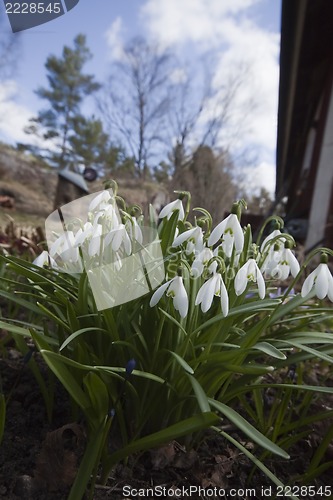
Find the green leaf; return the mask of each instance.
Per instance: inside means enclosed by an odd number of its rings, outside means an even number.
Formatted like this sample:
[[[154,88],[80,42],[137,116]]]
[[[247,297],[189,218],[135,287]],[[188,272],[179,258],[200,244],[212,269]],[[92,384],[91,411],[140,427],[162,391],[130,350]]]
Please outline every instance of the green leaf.
[[[284,485],[267,467],[244,446],[232,437],[226,432],[222,431],[218,428],[213,428],[216,432],[223,436],[236,447],[256,465],[272,482],[278,486],[284,487]],[[293,500],[299,500],[299,498],[291,494],[289,498]]]
[[[171,353],[171,354],[185,371],[188,373],[193,375],[194,373],[194,371],[188,363],[180,356],[176,353],[172,351],[167,351]]]
[[[272,357],[279,359],[286,359],[286,355],[281,351],[268,342],[260,342],[253,346],[253,349],[256,349],[269,355]]]
[[[192,385],[197,400],[200,408],[203,413],[208,412],[210,412],[210,407],[208,398],[202,387],[195,377],[188,375],[188,377]]]
[[[40,315],[40,311],[36,304],[31,301],[26,300],[20,297],[19,297],[18,293],[11,292],[7,292],[2,290],[0,290],[0,296],[1,296],[7,300],[8,300],[17,304],[23,308],[38,314]]]
[[[278,446],[261,433],[255,428],[246,420],[234,410],[228,406],[220,402],[213,399],[209,399],[209,404],[224,415],[241,430],[252,440],[267,450],[284,458],[290,458],[288,454]]]
[[[220,419],[217,415],[212,412],[205,412],[181,421],[162,430],[135,441],[113,453],[106,462],[104,480],[108,477],[109,470],[117,463],[124,458],[139,451],[150,449],[179,438],[208,428],[218,423]]]
[[[93,469],[97,467],[100,459],[102,448],[107,438],[112,420],[104,417],[104,423],[89,435],[88,443],[76,477],[67,500],[80,500],[84,497],[86,489],[92,473]]]
[[[79,330],[70,335],[63,343],[58,350],[61,351],[76,338],[84,333],[88,332],[97,331],[104,333],[108,333],[107,330],[102,330],[101,328],[97,327],[88,327]]]
[[[331,365],[333,362],[333,357],[330,356],[318,350],[314,349],[311,348],[299,342],[294,341],[290,341],[282,340],[281,338],[280,342],[287,344],[305,351],[313,355],[314,358],[318,357],[319,358],[330,363]]]
[[[96,418],[99,423],[104,420],[109,410],[109,397],[107,389],[104,383],[96,373],[90,372],[83,378],[83,383],[88,393],[90,399],[91,405],[90,405]]]
[[[57,377],[62,384],[73,399],[83,410],[89,408],[90,402],[88,398],[78,383],[69,370],[66,366],[63,357],[51,351],[41,349],[41,353],[45,361],[49,367]]]
[[[224,319],[228,319],[234,316],[238,316],[244,313],[249,313],[256,312],[260,310],[274,310],[281,301],[277,299],[265,299],[256,301],[232,308],[229,312],[227,317],[224,316],[223,313],[219,314],[208,320],[202,324],[197,328],[193,331],[191,335],[195,334],[216,323]]]

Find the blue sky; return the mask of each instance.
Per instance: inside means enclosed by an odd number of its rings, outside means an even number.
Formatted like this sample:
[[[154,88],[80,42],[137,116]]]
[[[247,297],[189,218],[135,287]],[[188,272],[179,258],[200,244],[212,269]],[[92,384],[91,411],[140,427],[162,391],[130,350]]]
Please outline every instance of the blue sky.
[[[16,71],[10,80],[0,82],[0,140],[9,142],[24,141],[23,127],[29,117],[34,116],[43,104],[33,92],[40,85],[46,85],[45,63],[49,54],[60,55],[64,45],[71,45],[74,37],[80,32],[86,34],[89,47],[94,56],[86,67],[86,71],[92,73],[101,81],[107,77],[112,60],[120,58],[122,45],[134,36],[139,34],[166,47],[170,47],[178,56],[190,58],[193,63],[207,51],[214,50],[218,56],[212,76],[216,85],[223,84],[223,77],[234,69],[237,63],[250,62],[251,70],[249,77],[238,97],[239,112],[241,117],[243,103],[254,96],[258,101],[257,109],[250,117],[242,139],[245,145],[251,145],[255,158],[250,168],[245,169],[244,180],[256,178],[272,192],[274,188],[274,176],[278,73],[280,16],[281,0],[200,0],[80,0],[76,7],[64,15],[44,25],[10,36],[20,36],[20,47]],[[0,15],[2,19],[0,28],[10,28],[1,1]]]

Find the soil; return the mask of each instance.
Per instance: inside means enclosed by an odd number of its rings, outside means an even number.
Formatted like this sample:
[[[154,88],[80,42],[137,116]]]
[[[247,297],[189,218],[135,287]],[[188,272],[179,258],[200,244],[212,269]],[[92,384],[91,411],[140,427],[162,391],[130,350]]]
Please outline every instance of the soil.
[[[52,422],[48,422],[44,403],[35,379],[20,353],[10,343],[3,348],[0,360],[0,382],[7,401],[7,411],[4,437],[0,449],[0,499],[13,500],[66,500],[86,443],[83,422],[73,422],[68,397],[60,385],[56,387]],[[164,447],[130,458],[126,464],[119,464],[112,472],[105,486],[96,486],[93,496],[94,500],[111,498],[116,500],[140,497],[152,498],[165,497],[186,498],[192,486],[192,498],[224,498],[221,493],[234,488],[238,495],[231,498],[246,499],[274,498],[275,487],[248,459],[227,441],[208,431],[197,448],[188,452],[177,442],[168,443]],[[292,451],[290,461],[275,457],[267,460],[266,465],[286,484],[302,486],[295,478],[304,473],[318,443],[326,434],[327,425],[315,429],[316,440],[312,434],[304,438]],[[331,486],[333,466],[310,483],[317,488]],[[230,434],[238,440],[245,439],[232,428]],[[329,498],[326,496],[303,495],[299,498]],[[327,461],[333,459],[332,449],[328,449]],[[249,450],[253,450],[253,443],[242,442]],[[160,487],[152,494],[147,493],[152,487]],[[206,488],[206,495],[199,488]],[[39,355],[35,353],[35,358],[39,360]],[[212,494],[219,491],[219,495]]]

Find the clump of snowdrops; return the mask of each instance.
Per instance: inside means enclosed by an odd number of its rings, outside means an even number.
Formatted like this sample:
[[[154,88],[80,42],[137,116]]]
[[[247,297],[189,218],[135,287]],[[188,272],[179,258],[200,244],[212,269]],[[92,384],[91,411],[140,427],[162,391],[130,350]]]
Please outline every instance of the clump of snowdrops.
[[[10,277],[2,294],[34,313],[30,325],[23,325],[13,320],[2,321],[22,349],[23,337],[32,338],[48,366],[67,390],[77,411],[83,413],[87,429],[87,447],[69,498],[81,498],[90,480],[94,484],[98,470],[102,470],[99,480],[105,482],[113,466],[130,455],[175,439],[183,439],[187,446],[194,446],[199,433],[210,427],[245,453],[275,484],[282,484],[257,456],[272,453],[288,459],[287,442],[281,412],[269,413],[270,425],[265,427],[264,396],[266,389],[291,392],[332,392],[332,388],[306,385],[301,379],[272,382],[274,375],[308,359],[320,358],[332,364],[332,336],[320,326],[333,315],[324,298],[333,299],[333,279],[327,262],[332,253],[331,249],[315,249],[301,266],[293,251],[295,244],[291,236],[283,231],[283,221],[278,217],[269,217],[254,242],[250,225],[242,227],[240,221],[241,212],[246,208],[243,200],[234,203],[229,216],[216,223],[204,208],[194,209],[194,223],[189,223],[190,193],[182,192],[157,215],[151,209],[146,220],[139,207],[126,207],[123,201],[109,189],[92,198],[85,215],[67,222],[62,233],[53,232],[52,244],[32,264],[13,257],[3,257],[9,269],[27,280],[25,284]],[[103,262],[106,253],[120,272],[125,258],[131,256],[135,248],[144,249],[144,233],[147,227],[157,232],[163,263],[157,282],[148,279],[148,290],[128,302],[125,298],[112,307],[103,308],[97,305],[89,279],[89,272]],[[256,445],[254,454],[223,427],[227,423],[232,424],[237,434],[243,435]],[[299,286],[306,266],[318,254],[321,262]],[[50,413],[53,406],[45,382],[40,376],[39,381]],[[101,282],[106,305],[108,293],[112,295],[113,280]],[[250,415],[248,421],[240,413],[243,401],[248,407],[241,413]],[[142,272],[149,274],[147,261]],[[275,428],[275,418],[279,418],[279,426]],[[14,294],[15,287],[22,292]]]

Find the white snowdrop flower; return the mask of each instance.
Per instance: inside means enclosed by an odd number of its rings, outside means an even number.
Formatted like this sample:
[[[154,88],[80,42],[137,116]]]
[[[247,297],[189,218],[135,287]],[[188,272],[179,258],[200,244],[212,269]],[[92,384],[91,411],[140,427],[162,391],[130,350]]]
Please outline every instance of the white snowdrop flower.
[[[210,235],[208,241],[208,245],[211,246],[215,244],[223,236],[222,247],[227,257],[231,257],[233,248],[234,246],[237,254],[241,252],[243,248],[244,244],[244,234],[238,218],[236,214],[231,214],[216,226]]]
[[[79,258],[80,258],[79,251],[77,247],[75,247],[75,240],[74,235],[72,231],[65,231],[51,246],[49,250],[49,255],[53,258],[57,255],[61,257],[62,260],[70,262],[78,262]]]
[[[290,273],[295,278],[301,268],[293,252],[288,248],[283,248],[282,252],[278,252],[279,259],[276,265],[269,270],[269,274],[266,272],[267,277],[269,275],[273,278],[277,278],[278,279],[283,280],[287,279]]]
[[[272,247],[271,247],[268,252],[262,265],[260,269],[262,274],[264,274],[266,278],[273,277],[277,277],[275,276],[279,274],[279,264],[281,260],[282,255],[282,251],[280,250],[276,250]]]
[[[191,267],[191,271],[194,277],[198,277],[201,276],[202,272],[203,272],[204,268],[207,264],[214,256],[214,255],[211,249],[205,247],[202,251],[197,254],[194,261],[193,262]],[[211,273],[215,272],[217,267],[217,262],[213,261],[208,268]]]
[[[120,224],[117,228],[110,231],[106,236],[104,241],[105,247],[111,243],[112,250],[117,252],[123,243],[125,251],[130,256],[132,249],[131,241],[124,224]]]
[[[199,290],[195,301],[195,305],[201,304],[201,309],[204,313],[208,311],[212,305],[213,299],[215,295],[220,296],[221,306],[224,317],[228,315],[229,307],[229,300],[227,291],[221,275],[214,272],[213,276],[204,283]]]
[[[172,244],[172,247],[176,247],[186,242],[187,242],[186,250],[185,251],[188,256],[194,252],[200,252],[203,248],[203,233],[201,227],[197,226],[184,232],[175,238]]]
[[[316,295],[319,299],[323,299],[327,296],[333,303],[333,278],[329,268],[326,263],[320,263],[316,269],[310,273],[310,274],[305,280],[303,284],[301,292],[301,296],[303,297],[307,296],[314,287]]]
[[[81,246],[86,240],[92,236],[94,229],[93,224],[92,226],[91,222],[86,222],[83,227],[84,228],[79,228],[75,236],[74,242],[74,246],[76,247]]]
[[[186,317],[188,310],[188,298],[186,290],[184,286],[183,281],[181,276],[176,276],[159,287],[154,293],[151,298],[150,302],[150,306],[153,307],[157,304],[162,297],[166,291],[166,295],[172,297],[175,309],[179,311],[180,315],[182,318]]]
[[[127,220],[125,224],[126,229],[129,236],[132,240],[136,240],[141,246],[143,242],[143,237],[142,233],[141,228],[138,223],[136,217],[132,216],[131,220]]]
[[[101,242],[102,230],[102,226],[101,224],[97,224],[93,229],[92,234],[91,232],[91,237],[88,248],[88,253],[91,257],[96,255],[101,252]]]
[[[106,223],[110,229],[113,229],[118,227],[121,222],[116,210],[113,205],[110,203],[105,206],[105,207],[101,209],[95,217],[95,221],[93,222],[97,222],[101,217],[103,220],[104,225]]]
[[[247,286],[249,281],[257,283],[258,287],[259,296],[262,300],[265,296],[265,282],[260,270],[257,265],[256,261],[253,259],[249,259],[238,271],[236,275],[234,283],[235,291],[237,296],[241,295],[245,290]]]
[[[177,210],[179,211],[178,218],[179,220],[183,220],[185,216],[182,201],[178,199],[171,202],[164,207],[163,208],[160,213],[159,216],[160,219],[167,217],[169,220],[173,213]]]
[[[98,208],[100,210],[105,208],[109,205],[109,201],[112,197],[108,190],[105,190],[100,192],[97,196],[93,198],[89,205],[88,209],[89,213],[94,211]]]
[[[39,267],[43,267],[46,265],[48,266],[50,263],[52,267],[57,267],[56,264],[56,263],[52,257],[51,258],[49,254],[45,249],[44,251],[34,259],[33,264]]]
[[[261,245],[260,250],[261,252],[266,251],[267,251],[268,247],[266,246],[269,241],[276,237],[281,235],[281,238],[278,239],[274,242],[273,247],[275,244],[281,247],[278,249],[282,251],[284,243],[285,243],[286,239],[283,235],[279,229],[275,229],[264,239]],[[272,247],[273,246],[269,247],[272,248]]]

